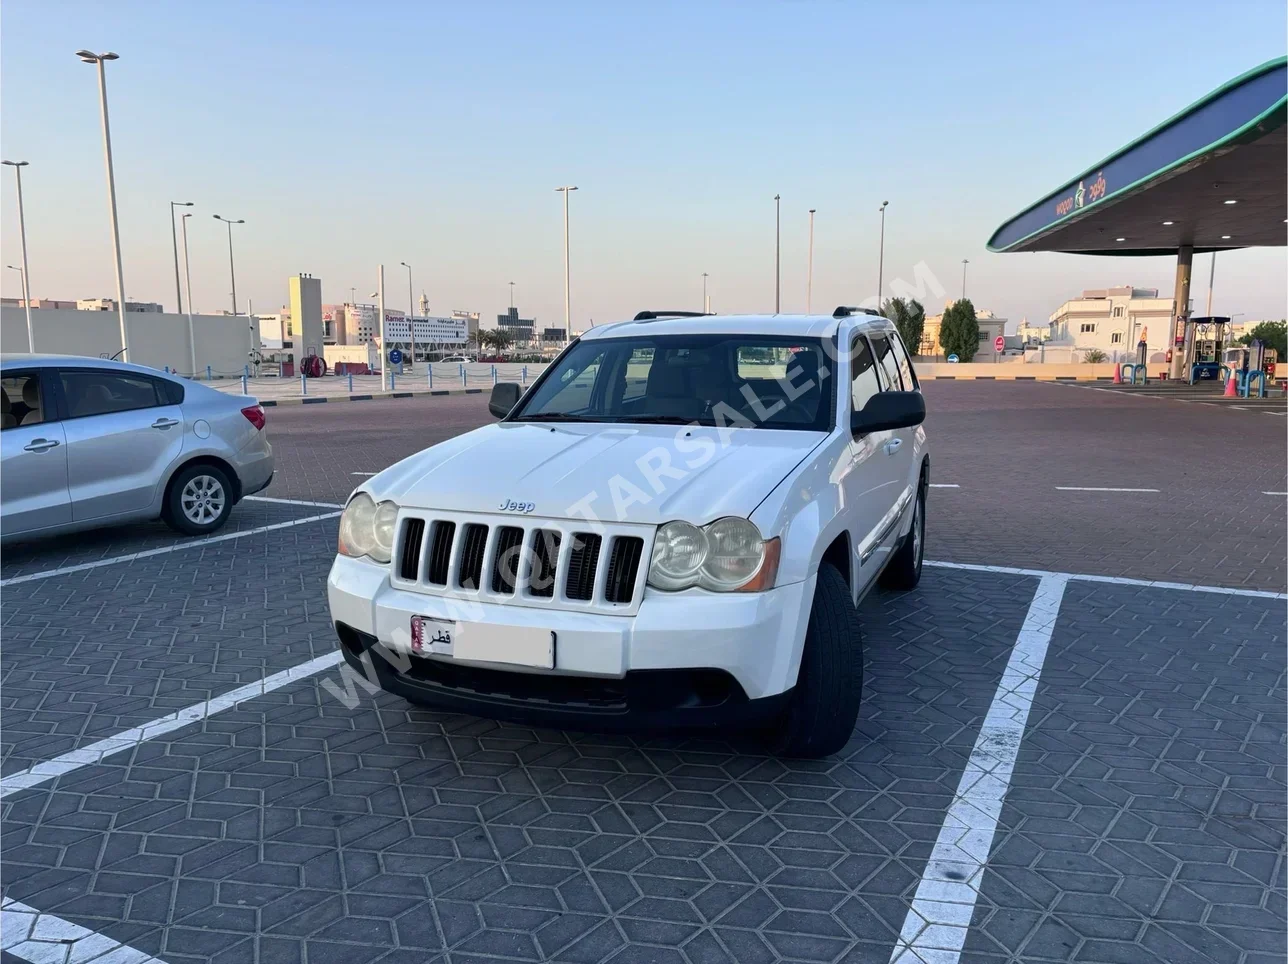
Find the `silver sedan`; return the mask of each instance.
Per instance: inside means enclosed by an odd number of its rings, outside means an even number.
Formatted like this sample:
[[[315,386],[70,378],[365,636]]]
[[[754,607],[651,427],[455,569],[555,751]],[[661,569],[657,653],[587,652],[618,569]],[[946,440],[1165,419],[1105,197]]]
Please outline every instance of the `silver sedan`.
[[[136,521],[161,519],[185,534],[208,534],[222,527],[238,499],[267,487],[273,475],[273,454],[264,429],[265,412],[254,397],[228,394],[142,366],[80,356],[0,354],[0,536],[4,541]]]

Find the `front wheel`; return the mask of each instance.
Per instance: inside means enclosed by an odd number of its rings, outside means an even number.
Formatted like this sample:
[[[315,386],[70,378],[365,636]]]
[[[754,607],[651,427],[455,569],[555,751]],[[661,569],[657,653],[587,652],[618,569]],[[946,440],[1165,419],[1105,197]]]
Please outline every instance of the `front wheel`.
[[[204,535],[219,530],[229,518],[233,504],[233,488],[226,473],[215,465],[199,464],[181,469],[172,480],[166,496],[163,519],[172,528],[182,533],[192,535]]]
[[[849,586],[836,568],[826,563],[820,565],[797,680],[789,707],[766,740],[767,750],[776,755],[811,758],[820,758],[837,752],[845,746],[854,731],[861,702],[863,646],[859,622]]]
[[[926,487],[924,482],[919,485],[915,503],[913,520],[908,534],[882,574],[881,583],[885,587],[898,590],[911,590],[918,586],[922,572],[925,535],[925,517]]]

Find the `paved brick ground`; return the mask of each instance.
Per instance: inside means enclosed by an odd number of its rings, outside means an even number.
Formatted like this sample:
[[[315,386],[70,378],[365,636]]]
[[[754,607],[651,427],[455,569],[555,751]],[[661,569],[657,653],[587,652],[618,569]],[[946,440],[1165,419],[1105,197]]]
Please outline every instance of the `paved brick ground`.
[[[313,677],[0,801],[3,893],[172,962],[617,962],[886,962],[1033,593],[1033,578],[934,569],[916,593],[876,593],[865,602],[866,672],[861,722],[843,755],[818,763],[782,763],[718,735],[627,738],[532,730],[415,708],[382,693],[347,707]],[[1283,602],[1074,582],[1066,592],[963,960],[1261,964],[1285,956],[1285,638]],[[1283,589],[1285,502],[1259,493],[1284,490],[1283,421],[1276,417],[1047,385],[928,384],[937,480],[962,487],[934,490],[928,537],[932,557]],[[0,615],[0,731],[5,775],[334,650],[323,594],[336,528],[334,519],[4,587]],[[270,496],[341,502],[366,473],[487,419],[480,396],[276,409],[268,416],[279,464]],[[4,549],[2,579],[182,542],[168,529],[144,526]],[[244,502],[232,522],[241,531],[322,513],[327,509]],[[1240,440],[1265,454],[1235,477],[1208,468],[1239,452]],[[1155,495],[1057,493],[1061,484],[1161,488]],[[1168,537],[1162,510],[1180,515],[1179,532]]]
[[[1283,602],[1075,583],[1069,587],[1046,662],[966,949],[972,961],[1074,961],[1155,964],[1207,961],[1277,964],[1285,959],[1285,818],[1285,639]]]
[[[417,709],[384,694],[348,710],[311,680],[5,801],[4,883],[7,896],[78,922],[169,961],[427,961],[449,948],[452,960],[667,961],[885,961],[1027,606],[1033,580],[938,571],[927,575],[927,592],[873,596],[863,608],[868,640],[863,721],[843,754],[827,762],[786,764],[712,738],[633,739],[533,730]]]

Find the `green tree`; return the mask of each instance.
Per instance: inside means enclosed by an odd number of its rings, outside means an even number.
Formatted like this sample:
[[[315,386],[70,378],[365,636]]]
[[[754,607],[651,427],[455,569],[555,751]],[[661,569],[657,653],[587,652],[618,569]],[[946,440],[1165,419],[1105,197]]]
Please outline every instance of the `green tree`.
[[[902,340],[911,354],[916,355],[919,351],[924,327],[925,313],[924,307],[916,300],[897,297],[886,301],[880,313],[893,322]]]
[[[967,299],[960,299],[944,311],[940,327],[939,340],[945,358],[953,353],[963,362],[970,362],[979,347],[979,328],[972,302]]]
[[[1083,363],[1096,364],[1108,361],[1108,356],[1103,350],[1096,348],[1087,350],[1084,356]]]
[[[1268,348],[1272,348],[1276,351],[1278,359],[1282,363],[1288,355],[1288,324],[1283,320],[1276,322],[1262,322],[1253,327],[1250,332],[1239,338],[1239,344],[1250,345],[1253,340],[1261,340]]]

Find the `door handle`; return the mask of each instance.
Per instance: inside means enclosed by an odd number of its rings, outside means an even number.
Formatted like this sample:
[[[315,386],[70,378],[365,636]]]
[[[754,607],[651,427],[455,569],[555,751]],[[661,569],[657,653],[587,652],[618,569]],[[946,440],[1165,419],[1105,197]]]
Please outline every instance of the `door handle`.
[[[902,444],[902,439],[898,438],[892,438],[884,443],[883,448],[887,455],[893,455]]]
[[[165,429],[173,426],[179,424],[179,420],[162,417],[152,423],[151,427],[159,429]]]
[[[24,451],[35,452],[41,452],[59,445],[60,441],[41,438],[36,438],[24,447]]]

